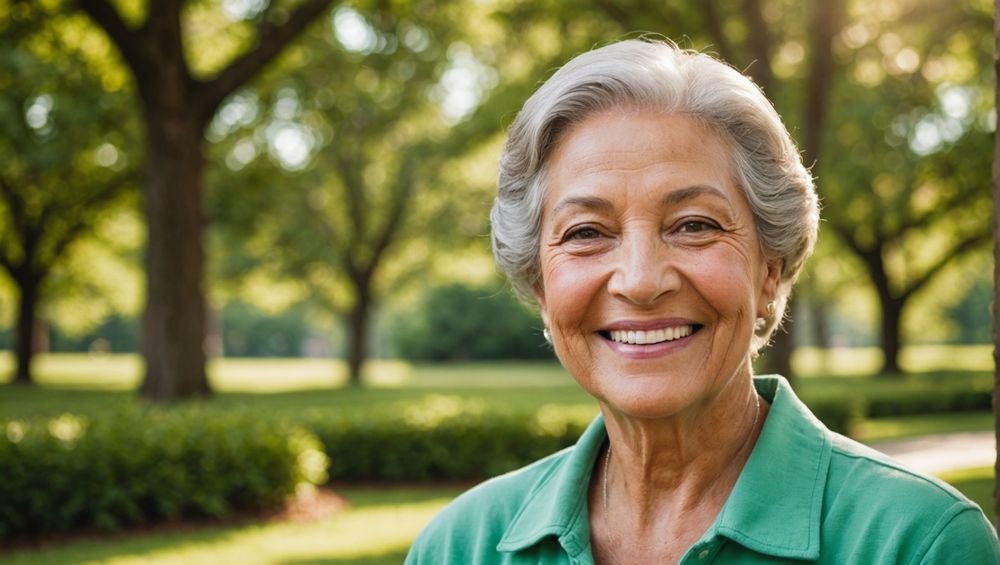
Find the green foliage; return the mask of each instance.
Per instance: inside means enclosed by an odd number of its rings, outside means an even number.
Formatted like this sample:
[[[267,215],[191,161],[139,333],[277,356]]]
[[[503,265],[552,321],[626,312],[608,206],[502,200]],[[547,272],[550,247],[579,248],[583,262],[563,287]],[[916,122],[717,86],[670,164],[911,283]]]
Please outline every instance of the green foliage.
[[[325,459],[314,438],[300,430],[260,419],[258,415],[245,411],[222,411],[195,406],[168,410],[124,409],[83,420],[68,414],[49,420],[5,421],[0,426],[0,467],[4,474],[0,486],[0,539],[28,537],[46,533],[85,529],[111,530],[158,521],[185,518],[220,517],[237,512],[262,510],[280,505],[301,483],[317,483],[325,480]]]
[[[992,329],[991,308],[993,297],[993,289],[992,278],[988,272],[983,272],[963,297],[948,310],[949,317],[953,319],[958,329],[957,343],[989,343]]]
[[[82,335],[72,335],[62,330],[58,324],[51,324],[50,329],[50,351],[69,352],[83,352],[92,351],[97,353],[126,352],[136,352],[138,347],[138,334],[139,320],[135,317],[127,317],[120,314],[113,314],[96,327]],[[3,345],[3,336],[0,332],[0,345]]]
[[[499,359],[544,359],[553,357],[551,349],[542,338],[540,320],[514,299],[509,292],[497,286],[473,287],[459,284],[430,289],[416,310],[400,316],[392,325],[392,342],[399,355],[409,360],[432,361],[494,360]]]
[[[224,355],[230,356],[251,357],[267,356],[292,357],[300,355],[303,343],[308,336],[309,326],[304,320],[304,313],[301,307],[289,309],[282,313],[273,315],[265,313],[251,305],[241,301],[234,301],[227,304],[221,312]]]
[[[596,414],[594,409],[550,406],[535,413],[505,413],[471,407],[448,397],[438,397],[422,405],[415,405],[402,413],[381,413],[374,416],[346,418],[317,413],[311,415],[303,422],[323,443],[330,456],[329,476],[331,481],[413,481],[482,480],[520,467],[573,444]]]

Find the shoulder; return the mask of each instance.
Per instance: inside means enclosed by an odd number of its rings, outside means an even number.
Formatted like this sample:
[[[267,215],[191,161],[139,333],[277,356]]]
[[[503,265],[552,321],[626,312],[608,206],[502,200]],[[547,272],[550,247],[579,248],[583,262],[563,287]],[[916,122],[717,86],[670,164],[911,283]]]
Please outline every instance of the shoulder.
[[[449,504],[421,531],[410,550],[406,563],[440,563],[461,561],[463,555],[491,553],[506,533],[506,528],[517,516],[530,496],[545,485],[555,472],[569,456],[573,446],[542,459],[522,468],[491,479],[468,490]]]
[[[875,450],[831,431],[832,451],[824,501],[824,528],[837,545],[851,544],[853,555],[867,555],[881,562],[923,563],[994,562],[998,559],[996,536],[979,507],[954,488],[940,480],[913,471]],[[945,560],[926,560],[930,554],[955,553]],[[960,560],[962,554],[974,556],[972,560]]]

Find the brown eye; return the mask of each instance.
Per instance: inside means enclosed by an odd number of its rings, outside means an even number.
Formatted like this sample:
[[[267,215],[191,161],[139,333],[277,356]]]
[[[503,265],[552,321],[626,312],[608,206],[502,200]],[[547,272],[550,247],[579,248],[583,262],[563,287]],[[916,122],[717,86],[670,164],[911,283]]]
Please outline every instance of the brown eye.
[[[582,227],[569,232],[565,237],[565,241],[587,239],[594,239],[601,236],[600,232],[591,227]]]
[[[699,233],[717,229],[717,226],[708,222],[700,220],[694,220],[683,223],[678,230],[683,233]]]

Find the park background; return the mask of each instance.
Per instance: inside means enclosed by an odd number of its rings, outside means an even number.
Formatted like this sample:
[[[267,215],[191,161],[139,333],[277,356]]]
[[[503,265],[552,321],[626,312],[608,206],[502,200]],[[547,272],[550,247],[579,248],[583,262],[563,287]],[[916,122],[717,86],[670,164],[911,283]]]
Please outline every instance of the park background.
[[[317,562],[399,563],[417,530],[467,486],[571,444],[597,410],[555,361],[536,315],[515,301],[491,264],[487,219],[505,126],[539,83],[575,54],[615,39],[651,34],[718,55],[752,77],[774,102],[815,174],[824,209],[820,243],[795,291],[788,328],[758,362],[758,372],[784,373],[827,426],[869,443],[940,433],[993,430],[991,161],[995,128],[993,5],[985,0],[708,0],[704,2],[455,0],[339,2],[328,0],[0,0],[0,380],[0,562]],[[977,467],[943,475],[992,513],[993,468]]]

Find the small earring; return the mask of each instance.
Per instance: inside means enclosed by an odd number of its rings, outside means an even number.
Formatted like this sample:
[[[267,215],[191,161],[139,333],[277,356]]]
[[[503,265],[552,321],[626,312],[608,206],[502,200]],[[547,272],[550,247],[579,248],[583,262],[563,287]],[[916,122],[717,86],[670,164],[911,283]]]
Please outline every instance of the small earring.
[[[551,336],[547,327],[543,329],[543,336],[546,342],[550,344],[552,343]]]
[[[775,309],[775,303],[772,299],[772,301],[768,302],[766,306],[766,312],[767,310],[768,317],[772,317],[774,315]]]

